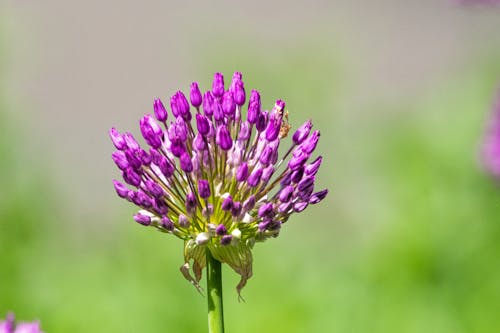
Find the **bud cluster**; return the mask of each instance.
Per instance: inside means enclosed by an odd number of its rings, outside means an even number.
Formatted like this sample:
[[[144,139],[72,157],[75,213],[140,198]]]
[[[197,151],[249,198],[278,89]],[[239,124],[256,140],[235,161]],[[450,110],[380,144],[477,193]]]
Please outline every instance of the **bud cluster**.
[[[293,133],[291,146],[280,159],[278,152],[280,144],[290,129],[284,101],[278,100],[270,111],[262,110],[260,93],[253,89],[246,104],[246,93],[241,73],[235,72],[227,91],[222,73],[216,73],[211,89],[202,94],[196,81],[191,84],[188,98],[179,90],[170,99],[171,119],[161,99],[153,101],[154,115],[145,115],[140,121],[141,134],[149,148],[143,149],[130,132],[121,133],[112,127],[109,133],[116,150],[111,156],[121,172],[124,182],[113,180],[117,194],[141,208],[134,218],[141,225],[154,227],[163,232],[173,234],[185,241],[185,264],[180,268],[185,277],[197,286],[205,263],[205,252],[207,248],[217,260],[227,263],[242,277],[237,288],[239,292],[253,272],[251,249],[255,242],[278,236],[281,228],[292,213],[303,211],[308,205],[320,202],[327,194],[329,190],[314,191],[316,175],[322,162],[321,156],[309,161],[319,140],[320,131],[312,131],[312,123],[308,120]],[[193,278],[189,269],[193,259]],[[247,109],[246,118],[241,114]]]

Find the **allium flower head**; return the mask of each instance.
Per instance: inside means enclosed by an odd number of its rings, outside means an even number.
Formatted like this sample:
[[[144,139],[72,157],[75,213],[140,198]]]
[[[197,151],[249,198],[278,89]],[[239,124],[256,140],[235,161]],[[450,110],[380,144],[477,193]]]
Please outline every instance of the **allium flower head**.
[[[7,316],[5,321],[0,321],[0,333],[43,333],[40,327],[39,322],[26,323],[22,322],[18,323],[15,322],[14,314],[10,313]]]
[[[216,73],[211,89],[202,94],[196,82],[191,83],[190,98],[191,105],[180,90],[170,98],[172,117],[168,118],[162,102],[158,99],[153,103],[156,119],[148,113],[140,121],[140,131],[149,148],[142,148],[131,133],[120,133],[112,127],[109,133],[116,150],[111,156],[121,172],[126,185],[113,179],[116,194],[142,208],[133,218],[141,225],[154,227],[162,232],[172,234],[184,240],[184,263],[181,267],[182,274],[198,288],[202,270],[206,264],[205,255],[207,248],[214,258],[232,267],[242,277],[236,289],[241,290],[252,275],[252,248],[255,243],[278,236],[282,226],[294,212],[301,212],[310,204],[318,204],[327,194],[328,190],[314,191],[316,175],[322,161],[321,155],[309,163],[320,136],[320,131],[311,131],[312,123],[308,119],[293,135],[293,139],[281,158],[278,152],[279,146],[290,130],[285,103],[279,99],[270,111],[262,110],[259,91],[252,90],[246,107],[246,94],[241,73],[236,72],[226,91],[223,74]]]
[[[485,137],[482,148],[482,161],[485,168],[490,174],[500,180],[500,89],[497,94],[496,100],[493,106],[491,117],[488,124]]]

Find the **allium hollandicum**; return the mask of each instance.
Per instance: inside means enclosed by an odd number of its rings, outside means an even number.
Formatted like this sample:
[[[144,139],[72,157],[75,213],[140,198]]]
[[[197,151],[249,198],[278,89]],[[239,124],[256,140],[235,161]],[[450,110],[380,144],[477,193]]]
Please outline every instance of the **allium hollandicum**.
[[[312,157],[320,136],[319,130],[312,131],[312,124],[309,119],[291,135],[291,145],[279,156],[278,149],[282,141],[289,133],[288,113],[282,100],[278,100],[270,111],[262,110],[260,93],[252,89],[248,102],[241,73],[235,72],[229,87],[225,88],[223,75],[216,72],[211,89],[202,94],[197,83],[193,82],[190,87],[189,99],[179,90],[170,99],[170,115],[160,98],[154,101],[154,115],[147,114],[140,121],[140,131],[148,147],[143,149],[130,132],[120,133],[113,127],[109,133],[116,150],[111,156],[121,172],[125,183],[113,180],[117,194],[141,208],[133,218],[139,223],[176,236],[184,241],[184,263],[181,267],[182,274],[198,288],[202,270],[206,264],[205,251],[209,250],[214,258],[232,267],[241,277],[237,290],[241,290],[252,275],[252,248],[254,244],[278,235],[283,225],[291,215],[321,201],[329,191],[325,189],[315,192],[316,174],[322,162],[322,156]]]

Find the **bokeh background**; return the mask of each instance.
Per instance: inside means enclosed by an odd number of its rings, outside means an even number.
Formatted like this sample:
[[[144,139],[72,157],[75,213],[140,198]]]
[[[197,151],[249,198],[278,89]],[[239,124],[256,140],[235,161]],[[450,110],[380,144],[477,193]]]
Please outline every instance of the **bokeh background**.
[[[242,293],[247,303],[239,303],[234,289],[239,277],[226,267],[224,271],[226,331],[230,332],[493,332],[500,329],[500,186],[481,169],[478,153],[500,76],[500,7],[460,5],[453,1],[272,1],[125,1],[1,0],[0,9],[0,317],[13,310],[23,320],[40,319],[45,332],[204,332],[206,328],[206,301],[179,273],[182,257],[182,242],[132,222],[133,206],[116,197],[110,180],[119,176],[110,157],[113,148],[106,133],[111,126],[139,134],[138,118],[152,111],[153,97],[167,98],[179,88],[187,90],[191,81],[199,80],[203,90],[209,87],[213,73],[220,70],[229,78],[235,70],[243,71],[246,89],[259,88],[268,107],[278,98],[286,100],[294,128],[310,117],[323,135],[317,149],[324,157],[318,185],[332,191],[323,202],[291,218],[279,238],[259,245],[254,249],[254,276]]]

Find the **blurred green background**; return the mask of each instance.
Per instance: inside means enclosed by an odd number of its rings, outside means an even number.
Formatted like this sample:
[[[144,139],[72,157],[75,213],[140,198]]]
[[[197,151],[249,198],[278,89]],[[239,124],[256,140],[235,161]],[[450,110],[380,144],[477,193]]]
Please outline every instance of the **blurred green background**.
[[[12,310],[23,320],[40,319],[45,332],[206,332],[206,301],[178,272],[183,259],[181,241],[133,223],[134,207],[116,197],[110,180],[119,176],[110,158],[113,149],[106,132],[112,126],[139,134],[138,118],[150,111],[153,97],[167,98],[179,88],[186,91],[192,79],[200,81],[202,89],[208,89],[213,73],[220,70],[229,78],[236,69],[243,72],[246,89],[259,88],[268,107],[278,98],[285,99],[294,128],[310,117],[323,136],[317,149],[324,157],[318,186],[331,189],[326,201],[291,218],[279,238],[254,247],[254,275],[242,293],[247,303],[237,303],[237,274],[224,268],[226,328],[228,332],[489,332],[500,330],[500,187],[483,172],[477,158],[483,133],[500,77],[500,7],[456,6],[450,1],[311,2],[257,1],[239,4],[227,1],[208,3],[150,2],[139,5],[134,2],[2,1],[0,9],[0,318]]]

